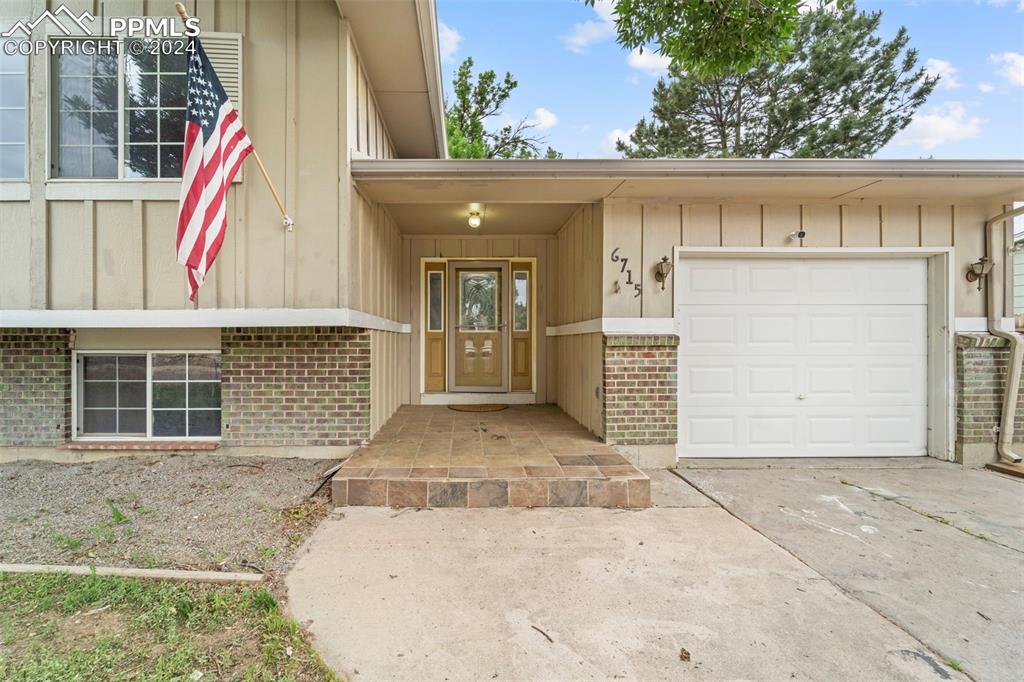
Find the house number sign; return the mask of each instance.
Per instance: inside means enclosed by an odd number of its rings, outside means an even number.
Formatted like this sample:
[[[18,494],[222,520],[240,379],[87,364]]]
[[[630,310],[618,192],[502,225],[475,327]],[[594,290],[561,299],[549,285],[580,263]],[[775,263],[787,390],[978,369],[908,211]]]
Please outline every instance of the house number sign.
[[[624,256],[619,256],[620,247],[616,247],[611,253],[610,260],[614,263],[621,263],[620,272],[626,274],[626,285],[633,285],[635,299],[641,295],[642,287],[641,283],[632,281],[632,269],[628,269],[629,258]]]

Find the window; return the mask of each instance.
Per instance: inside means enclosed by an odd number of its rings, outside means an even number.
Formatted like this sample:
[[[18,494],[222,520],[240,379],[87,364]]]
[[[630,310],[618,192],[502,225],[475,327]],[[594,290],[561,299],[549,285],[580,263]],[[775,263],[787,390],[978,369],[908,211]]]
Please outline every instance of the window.
[[[113,39],[109,51],[98,46],[94,54],[59,53],[52,58],[52,90],[53,144],[51,163],[51,177],[69,179],[168,179],[181,177],[187,91],[187,42],[181,39],[164,40],[126,38],[118,51]],[[203,33],[203,45],[228,95],[240,111],[241,57],[241,40],[238,34]]]
[[[428,273],[428,324],[427,331],[432,332],[443,332],[443,273],[439,271],[432,271]]]
[[[513,274],[514,285],[513,314],[514,331],[529,331],[529,271],[515,271]]]
[[[113,54],[60,54],[56,56],[56,176],[74,178],[111,178],[117,176],[118,108],[117,56]]]
[[[19,54],[8,55],[1,49],[4,42],[0,41],[0,179],[24,179],[26,175],[27,105],[27,57]]]
[[[220,354],[208,352],[143,352],[119,354],[99,353],[78,353],[78,386],[76,412],[77,420],[76,435],[85,437],[208,438],[220,436],[221,410]]]
[[[140,54],[135,56],[130,48],[125,56],[124,79],[125,132],[124,178],[180,178],[185,124],[187,57],[185,53],[177,54],[155,54],[145,49],[137,50]]]

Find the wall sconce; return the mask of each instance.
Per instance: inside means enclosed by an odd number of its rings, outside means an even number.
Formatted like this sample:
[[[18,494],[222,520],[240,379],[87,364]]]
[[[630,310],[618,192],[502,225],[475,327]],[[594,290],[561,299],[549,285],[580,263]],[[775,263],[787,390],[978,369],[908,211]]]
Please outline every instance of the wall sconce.
[[[982,278],[988,275],[992,271],[993,264],[987,256],[983,256],[977,261],[969,265],[966,274],[966,278],[968,282],[978,282],[978,291],[982,290],[983,281]]]
[[[472,211],[469,215],[468,220],[468,224],[470,228],[475,229],[479,228],[482,222],[480,212],[476,211]]]
[[[654,277],[661,285],[661,289],[665,290],[665,282],[673,267],[668,256],[663,256],[660,262],[656,264]]]

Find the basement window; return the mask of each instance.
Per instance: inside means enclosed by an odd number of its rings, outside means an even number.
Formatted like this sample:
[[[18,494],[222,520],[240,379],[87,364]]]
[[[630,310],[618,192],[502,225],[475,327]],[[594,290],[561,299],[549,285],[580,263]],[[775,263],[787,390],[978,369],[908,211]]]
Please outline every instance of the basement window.
[[[75,436],[81,438],[178,440],[219,438],[221,430],[220,352],[146,351],[142,352],[76,352],[76,382],[73,402]]]

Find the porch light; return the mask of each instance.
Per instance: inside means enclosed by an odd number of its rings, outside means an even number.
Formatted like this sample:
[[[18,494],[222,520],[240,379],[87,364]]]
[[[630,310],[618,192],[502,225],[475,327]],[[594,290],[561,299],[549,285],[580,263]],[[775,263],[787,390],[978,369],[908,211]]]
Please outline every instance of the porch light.
[[[672,264],[668,256],[663,256],[660,262],[656,264],[654,277],[661,285],[661,289],[665,290],[665,282],[672,269]]]
[[[476,229],[480,227],[482,221],[480,213],[477,211],[472,211],[469,215],[468,220],[468,224],[470,228]]]
[[[992,271],[993,264],[987,256],[982,256],[979,260],[969,265],[966,274],[966,278],[968,282],[978,282],[978,291],[982,291],[982,278],[988,275]]]

